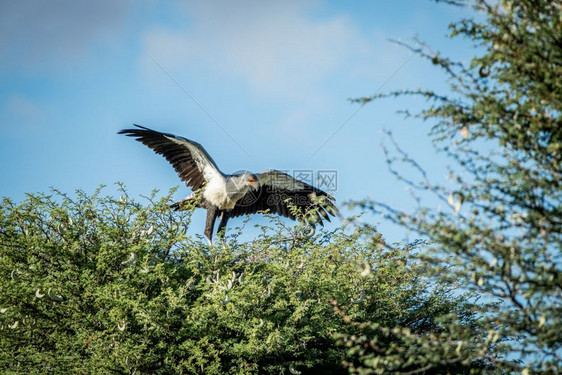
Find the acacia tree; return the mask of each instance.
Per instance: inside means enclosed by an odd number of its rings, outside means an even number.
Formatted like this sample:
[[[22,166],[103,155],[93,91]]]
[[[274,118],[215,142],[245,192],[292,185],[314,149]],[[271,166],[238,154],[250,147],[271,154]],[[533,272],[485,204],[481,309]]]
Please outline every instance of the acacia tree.
[[[311,238],[304,226],[288,227],[279,221],[260,227],[262,232],[252,242],[238,242],[241,228],[230,230],[226,240],[215,247],[198,238],[186,234],[192,211],[170,211],[171,195],[162,198],[148,197],[148,204],[135,203],[123,189],[121,198],[103,197],[99,191],[91,195],[79,191],[73,197],[60,193],[34,194],[18,204],[4,198],[0,207],[0,374],[54,373],[69,374],[333,374],[349,373],[342,361],[348,350],[337,344],[335,335],[360,338],[361,328],[347,324],[334,310],[334,303],[354,320],[378,322],[381,326],[402,327],[420,335],[439,335],[446,315],[463,321],[465,330],[478,333],[477,316],[468,302],[470,295],[452,294],[446,286],[432,283],[422,275],[418,264],[406,261],[416,246],[386,249],[381,246],[381,235],[369,226],[315,233]],[[439,369],[466,374],[482,363],[474,363],[466,350],[467,362],[458,362]],[[381,334],[379,339],[389,347],[400,345],[402,340],[394,335]],[[486,333],[479,332],[467,345],[480,347]],[[350,352],[345,362],[354,363],[359,354]]]
[[[430,251],[420,255],[429,262],[437,279],[460,283],[464,288],[476,291],[483,296],[481,300],[497,302],[482,309],[481,325],[503,344],[495,348],[504,352],[503,359],[495,358],[499,367],[524,373],[560,373],[562,369],[562,252],[562,193],[560,187],[562,179],[562,3],[558,1],[536,0],[505,0],[501,2],[476,0],[472,1],[445,1],[457,5],[474,7],[480,19],[463,19],[450,25],[450,37],[468,39],[475,47],[475,55],[469,63],[455,61],[435,52],[419,40],[405,46],[444,71],[451,90],[443,94],[430,89],[402,90],[356,100],[362,102],[391,97],[420,96],[427,99],[428,106],[417,114],[404,111],[407,117],[414,116],[431,123],[430,135],[437,150],[447,155],[456,166],[451,169],[452,185],[437,185],[427,180],[421,166],[398,147],[386,156],[390,168],[401,180],[419,190],[432,193],[451,207],[448,211],[422,207],[412,212],[404,212],[375,201],[354,202],[377,212],[382,212],[394,221],[430,240]],[[399,160],[413,166],[421,173],[420,178],[408,178],[399,173]],[[442,267],[445,259],[451,266]]]

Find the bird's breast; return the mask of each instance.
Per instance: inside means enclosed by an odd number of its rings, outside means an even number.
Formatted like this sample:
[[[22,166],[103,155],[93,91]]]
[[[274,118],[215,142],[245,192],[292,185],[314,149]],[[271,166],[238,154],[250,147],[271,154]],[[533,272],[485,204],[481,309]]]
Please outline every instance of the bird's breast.
[[[205,187],[203,193],[203,197],[212,204],[216,206],[221,210],[226,210],[234,208],[237,200],[232,199],[235,197],[230,196],[227,192],[226,185],[225,181],[214,179],[209,182]]]

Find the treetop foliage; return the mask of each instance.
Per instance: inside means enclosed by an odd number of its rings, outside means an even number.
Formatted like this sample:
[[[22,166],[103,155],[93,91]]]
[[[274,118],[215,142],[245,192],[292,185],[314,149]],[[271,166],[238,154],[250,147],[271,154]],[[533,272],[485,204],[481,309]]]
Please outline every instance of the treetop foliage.
[[[5,198],[0,211],[0,321],[0,366],[4,373],[162,373],[252,374],[348,373],[349,369],[362,369],[360,357],[379,362],[375,367],[380,372],[424,366],[431,360],[422,355],[411,359],[395,355],[390,361],[377,345],[373,353],[368,346],[359,352],[346,346],[347,338],[358,341],[364,340],[361,329],[347,322],[378,322],[374,332],[379,344],[391,345],[394,353],[412,349],[412,342],[429,334],[438,336],[447,331],[450,320],[460,320],[466,323],[464,330],[478,331],[475,313],[466,305],[471,295],[454,295],[446,287],[421,276],[420,266],[411,255],[417,246],[389,249],[381,247],[381,236],[370,226],[356,226],[348,233],[341,229],[306,237],[307,228],[290,228],[277,221],[260,228],[263,233],[252,242],[238,243],[238,232],[216,247],[185,234],[192,211],[178,213],[169,209],[170,195],[157,200],[154,193],[144,205],[133,201],[123,189],[121,198],[78,192],[74,198],[56,191],[49,195],[31,195],[18,205]],[[486,339],[483,332],[461,345],[457,342],[440,343],[440,350],[446,356],[433,363],[436,369],[466,372],[475,364],[471,351]],[[407,332],[408,336],[400,339],[396,332]],[[346,320],[334,310],[345,312]]]
[[[422,206],[414,212],[401,212],[380,202],[360,201],[355,204],[387,214],[389,218],[432,241],[432,252],[426,254],[440,280],[467,280],[464,287],[482,294],[485,299],[499,302],[493,309],[482,311],[491,329],[500,321],[498,334],[506,340],[506,358],[515,358],[521,361],[500,364],[509,370],[529,372],[560,373],[562,365],[562,335],[558,326],[562,318],[562,189],[561,147],[562,135],[562,3],[558,1],[532,0],[507,0],[495,2],[476,0],[457,3],[469,5],[484,18],[467,18],[450,25],[451,37],[470,42],[481,52],[467,63],[452,60],[421,42],[407,46],[443,71],[449,83],[451,93],[439,93],[430,89],[404,90],[358,99],[363,102],[382,98],[412,95],[425,97],[430,104],[419,113],[403,112],[432,123],[431,134],[437,148],[457,164],[449,171],[451,184],[442,185],[428,181],[422,167],[399,148],[389,154],[388,163],[397,176],[416,189],[433,193],[450,210],[437,210]],[[421,173],[420,181],[400,174],[399,159],[411,165]],[[438,263],[445,258],[458,266],[444,269]]]

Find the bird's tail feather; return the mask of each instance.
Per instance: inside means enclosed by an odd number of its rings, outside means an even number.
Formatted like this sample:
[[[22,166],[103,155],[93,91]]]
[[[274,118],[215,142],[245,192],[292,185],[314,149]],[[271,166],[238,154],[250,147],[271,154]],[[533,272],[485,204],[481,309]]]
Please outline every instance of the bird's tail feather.
[[[174,203],[169,206],[170,208],[176,210],[174,211],[178,211],[182,209],[182,206],[185,201],[186,200],[182,200]]]
[[[191,207],[208,208],[206,201],[200,196],[195,194],[191,194],[191,195],[180,201],[174,203],[168,206],[176,211],[183,210],[187,210],[191,208]]]

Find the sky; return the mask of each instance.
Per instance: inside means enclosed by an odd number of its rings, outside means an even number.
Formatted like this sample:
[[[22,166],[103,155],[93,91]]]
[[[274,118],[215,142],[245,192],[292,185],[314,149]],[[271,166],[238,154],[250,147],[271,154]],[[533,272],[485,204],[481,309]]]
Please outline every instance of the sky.
[[[172,187],[182,185],[176,194],[177,200],[190,193],[164,159],[144,146],[116,132],[135,123],[195,140],[204,146],[225,174],[244,169],[256,172],[271,168],[292,172],[311,171],[317,186],[330,190],[339,202],[372,198],[405,210],[415,205],[404,185],[388,172],[380,143],[387,141],[382,130],[391,130],[401,147],[422,164],[434,179],[445,179],[447,162],[433,152],[428,134],[430,124],[404,119],[395,112],[400,108],[421,109],[424,101],[404,98],[374,102],[361,107],[347,99],[398,89],[432,88],[447,93],[444,73],[391,40],[410,41],[416,36],[448,55],[467,60],[474,54],[466,42],[447,39],[447,24],[468,15],[469,10],[428,1],[407,0],[338,2],[334,1],[152,1],[21,1],[0,3],[0,195],[21,202],[26,193],[47,192],[51,186],[70,194],[79,188],[91,194],[99,184],[107,185],[106,194],[116,193],[115,182],[123,182],[133,198],[148,194],[155,188],[165,193]],[[405,235],[376,216],[369,218],[389,240],[399,240]],[[194,216],[195,233],[203,232],[204,212]],[[337,180],[317,180],[323,174]]]

